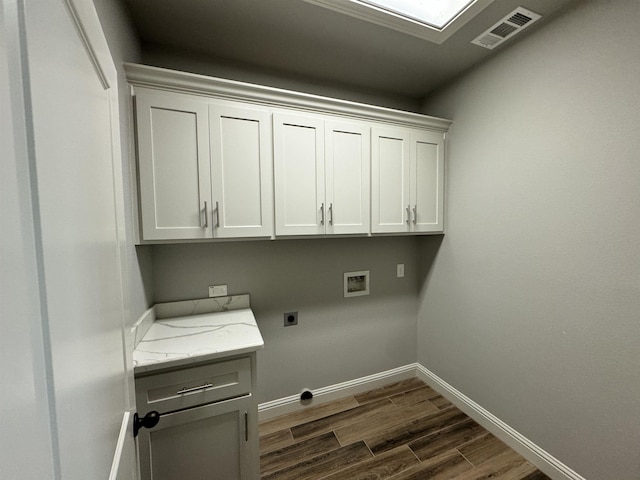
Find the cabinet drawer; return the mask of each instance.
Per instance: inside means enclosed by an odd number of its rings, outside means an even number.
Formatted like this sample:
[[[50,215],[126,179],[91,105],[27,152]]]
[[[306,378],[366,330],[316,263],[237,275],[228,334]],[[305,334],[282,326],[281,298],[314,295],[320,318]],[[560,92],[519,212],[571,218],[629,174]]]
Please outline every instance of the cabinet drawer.
[[[250,393],[251,385],[251,366],[250,357],[232,360],[219,362],[136,378],[135,382],[137,410],[142,416],[151,410],[156,410],[160,413],[165,413]]]

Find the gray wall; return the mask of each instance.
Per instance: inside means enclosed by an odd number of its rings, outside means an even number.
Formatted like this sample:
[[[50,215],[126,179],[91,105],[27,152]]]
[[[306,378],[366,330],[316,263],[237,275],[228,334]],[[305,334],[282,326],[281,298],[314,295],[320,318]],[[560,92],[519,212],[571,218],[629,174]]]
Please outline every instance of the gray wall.
[[[250,293],[252,307],[265,342],[265,348],[258,353],[258,403],[300,393],[303,387],[314,389],[350,380],[415,362],[416,354],[417,275],[416,271],[417,255],[416,239],[412,237],[388,237],[383,238],[311,239],[171,245],[153,245],[153,286],[156,302],[161,302],[208,297],[208,285],[227,284],[230,294]],[[343,272],[370,269],[371,283],[369,296],[343,299]],[[283,312],[299,311],[299,325],[284,328]],[[396,263],[405,263],[405,278],[396,278]]]
[[[418,361],[588,479],[637,480],[640,473],[640,128],[640,3],[636,0],[577,2],[572,10],[438,94],[424,105],[424,112],[454,119],[448,150],[447,233],[438,250],[432,239],[420,239],[419,262],[433,267],[419,279]]]
[[[420,112],[420,102],[409,96],[402,96],[387,94],[382,94],[378,91],[368,91],[359,87],[341,84],[330,84],[325,81],[320,82],[315,79],[274,70],[268,70],[225,59],[214,58],[193,52],[184,51],[151,44],[143,44],[143,64],[223,78],[238,81],[263,85],[306,93],[409,111]]]

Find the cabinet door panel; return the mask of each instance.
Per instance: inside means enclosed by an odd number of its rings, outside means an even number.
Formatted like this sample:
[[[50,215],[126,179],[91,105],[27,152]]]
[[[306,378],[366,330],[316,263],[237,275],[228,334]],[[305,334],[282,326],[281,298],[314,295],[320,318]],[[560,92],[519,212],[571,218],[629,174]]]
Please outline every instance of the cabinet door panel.
[[[139,435],[140,463],[142,480],[244,480],[252,477],[251,468],[252,462],[250,455],[253,450],[245,436],[245,423],[249,415],[254,415],[249,396],[162,415],[157,426],[151,429],[141,429]]]
[[[370,137],[369,128],[363,125],[327,122],[325,126],[326,132],[326,163],[325,167],[326,203],[328,205],[326,233],[331,234],[360,234],[369,232],[370,220]]]
[[[252,237],[273,235],[273,226],[271,176],[270,130],[269,115],[266,111],[220,106],[210,106],[213,202],[218,208],[213,213],[214,237]]]
[[[206,222],[204,213],[206,201],[210,212],[211,200],[209,173],[208,122],[207,105],[181,96],[167,96],[151,92],[138,93],[136,104],[139,152],[142,235],[144,240],[182,239],[205,238],[211,236],[211,224]]]
[[[374,128],[372,135],[373,139],[372,152],[372,233],[401,232],[408,231],[407,215],[407,208],[410,202],[410,186],[409,182],[410,170],[410,135],[407,130],[399,129],[386,129]]]
[[[443,182],[444,174],[443,169],[444,147],[442,134],[425,132],[415,134],[412,139],[412,170],[415,174],[415,180],[412,185],[415,192],[412,196],[411,205],[415,208],[412,220],[412,229],[417,232],[435,232],[443,230]]]
[[[276,204],[276,235],[309,235],[324,233],[322,206],[324,202],[324,146],[323,123],[320,119],[277,113],[274,116],[274,140]]]

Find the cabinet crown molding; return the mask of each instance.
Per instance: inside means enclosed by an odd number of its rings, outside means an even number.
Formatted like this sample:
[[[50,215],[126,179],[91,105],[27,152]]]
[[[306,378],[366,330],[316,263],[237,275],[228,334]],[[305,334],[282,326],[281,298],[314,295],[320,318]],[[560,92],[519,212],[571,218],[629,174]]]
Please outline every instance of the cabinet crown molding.
[[[125,62],[124,66],[128,82],[134,86],[147,87],[177,92],[201,95],[273,106],[284,106],[314,112],[345,116],[351,118],[371,120],[442,132],[446,132],[453,121],[415,113],[298,92],[202,75]]]

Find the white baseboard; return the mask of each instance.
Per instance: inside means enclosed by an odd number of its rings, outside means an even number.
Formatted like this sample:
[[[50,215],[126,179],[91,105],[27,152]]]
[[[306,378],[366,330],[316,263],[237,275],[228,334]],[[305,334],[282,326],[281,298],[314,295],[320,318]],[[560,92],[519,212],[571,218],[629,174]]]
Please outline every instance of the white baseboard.
[[[311,401],[302,403],[298,395],[293,395],[258,405],[259,420],[263,421],[308,407],[378,388],[388,384],[414,377],[419,378],[449,400],[461,410],[553,479],[558,480],[585,480],[583,477],[475,402],[419,363],[415,363],[384,372],[313,390],[314,397]]]
[[[420,364],[414,364],[418,377],[449,400],[461,410],[545,473],[555,480],[585,480],[583,477],[501,420],[468,397],[443,380],[435,374]]]
[[[312,405],[316,405],[324,403],[371,390],[385,385],[417,376],[416,371],[416,364],[412,364],[334,385],[312,390],[313,394],[313,400],[302,403],[300,399],[300,394],[290,396],[263,403],[258,406],[259,421],[263,421],[308,407]]]

